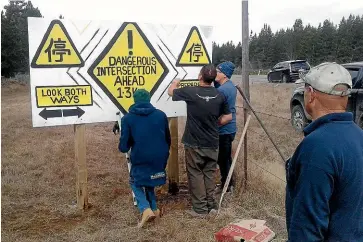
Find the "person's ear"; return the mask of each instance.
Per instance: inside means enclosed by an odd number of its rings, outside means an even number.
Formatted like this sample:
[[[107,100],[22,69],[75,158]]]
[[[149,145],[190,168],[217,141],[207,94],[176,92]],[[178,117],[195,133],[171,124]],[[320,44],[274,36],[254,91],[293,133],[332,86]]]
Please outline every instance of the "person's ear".
[[[312,103],[316,98],[316,93],[313,88],[314,87],[309,86],[308,88],[309,94],[310,92],[309,99],[309,103]]]
[[[223,76],[225,80],[226,80],[230,79],[226,76],[227,75],[223,73]]]

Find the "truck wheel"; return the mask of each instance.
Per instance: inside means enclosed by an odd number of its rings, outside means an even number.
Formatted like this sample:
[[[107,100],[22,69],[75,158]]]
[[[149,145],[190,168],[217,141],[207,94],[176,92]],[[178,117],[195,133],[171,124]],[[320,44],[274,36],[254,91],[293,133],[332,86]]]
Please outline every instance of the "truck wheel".
[[[297,105],[292,108],[291,117],[291,121],[292,125],[296,131],[301,132],[302,132],[305,127],[307,126],[308,122],[308,120],[305,115],[303,107],[301,105]]]
[[[290,80],[289,79],[288,75],[284,74],[282,76],[282,83],[286,83]]]

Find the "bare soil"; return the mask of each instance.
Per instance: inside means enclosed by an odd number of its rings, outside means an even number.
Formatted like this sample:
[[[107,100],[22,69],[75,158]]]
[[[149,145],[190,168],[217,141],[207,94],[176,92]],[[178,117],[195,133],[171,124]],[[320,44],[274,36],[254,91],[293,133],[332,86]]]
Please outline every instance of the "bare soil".
[[[238,184],[233,196],[227,196],[220,217],[213,219],[195,219],[188,217],[185,211],[190,205],[186,181],[183,146],[179,144],[179,153],[181,192],[176,196],[168,195],[165,188],[158,191],[159,205],[164,214],[159,224],[151,224],[146,228],[140,230],[136,228],[139,215],[133,204],[128,181],[128,173],[125,158],[117,150],[118,138],[112,132],[113,123],[100,123],[86,126],[89,201],[93,206],[83,213],[74,208],[75,199],[74,132],[72,126],[62,126],[46,128],[33,128],[31,121],[30,90],[28,86],[14,82],[8,85],[2,86],[1,136],[2,184],[1,211],[2,241],[182,241],[214,241],[214,233],[235,219],[264,219],[277,235],[275,241],[286,241],[284,202],[284,163],[254,118],[251,123],[248,134],[248,186],[243,192],[239,189],[243,176],[243,151],[240,154],[236,169]],[[266,114],[259,114],[263,121],[286,158],[291,155],[302,137],[292,129],[289,119],[289,100],[294,84],[279,84],[256,83],[251,85],[251,99],[255,109]],[[233,144],[236,149],[243,127],[243,108],[237,108],[239,131]],[[183,133],[185,118],[179,118],[179,140]],[[238,105],[243,105],[239,96]]]

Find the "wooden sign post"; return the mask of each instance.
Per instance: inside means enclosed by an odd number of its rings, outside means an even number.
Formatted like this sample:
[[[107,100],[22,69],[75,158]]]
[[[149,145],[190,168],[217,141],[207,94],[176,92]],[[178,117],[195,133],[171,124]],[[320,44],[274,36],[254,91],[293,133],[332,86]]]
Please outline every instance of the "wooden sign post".
[[[74,124],[75,140],[75,165],[77,174],[76,175],[76,185],[77,207],[80,209],[88,209],[88,199],[87,180],[87,176],[86,153],[85,130],[85,124]]]
[[[242,87],[243,91],[246,96],[247,100],[250,100],[249,83],[249,31],[248,4],[248,0],[242,0]],[[248,175],[248,150],[247,152],[248,147],[247,138],[248,136],[246,132],[244,139],[244,176],[244,189],[248,188],[247,187]],[[244,125],[246,125],[247,119],[249,113],[248,106],[245,100],[243,105],[244,109]]]
[[[179,189],[179,174],[178,153],[178,118],[176,117],[172,117],[174,118],[169,118],[169,127],[171,135],[171,143],[170,154],[167,167],[168,176],[169,184],[169,193],[173,194],[174,195],[178,193]]]

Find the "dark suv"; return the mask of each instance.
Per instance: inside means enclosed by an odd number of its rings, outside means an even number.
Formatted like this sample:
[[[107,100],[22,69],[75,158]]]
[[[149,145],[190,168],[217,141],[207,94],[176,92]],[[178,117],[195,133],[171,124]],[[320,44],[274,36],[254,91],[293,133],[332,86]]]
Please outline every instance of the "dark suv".
[[[287,61],[281,62],[275,65],[269,72],[267,76],[268,82],[281,82],[285,83],[293,81],[299,79],[299,72],[303,71],[304,72],[310,70],[310,66],[308,62],[304,60],[290,60],[292,61]]]
[[[348,111],[353,113],[355,122],[363,129],[363,62],[358,62],[356,63],[342,64],[349,72],[351,74],[353,87],[348,103],[347,110]],[[298,131],[302,131],[307,124],[311,122],[311,118],[306,112],[304,106],[304,86],[298,86],[294,91],[291,100],[290,104],[291,116],[291,122],[294,128]]]

